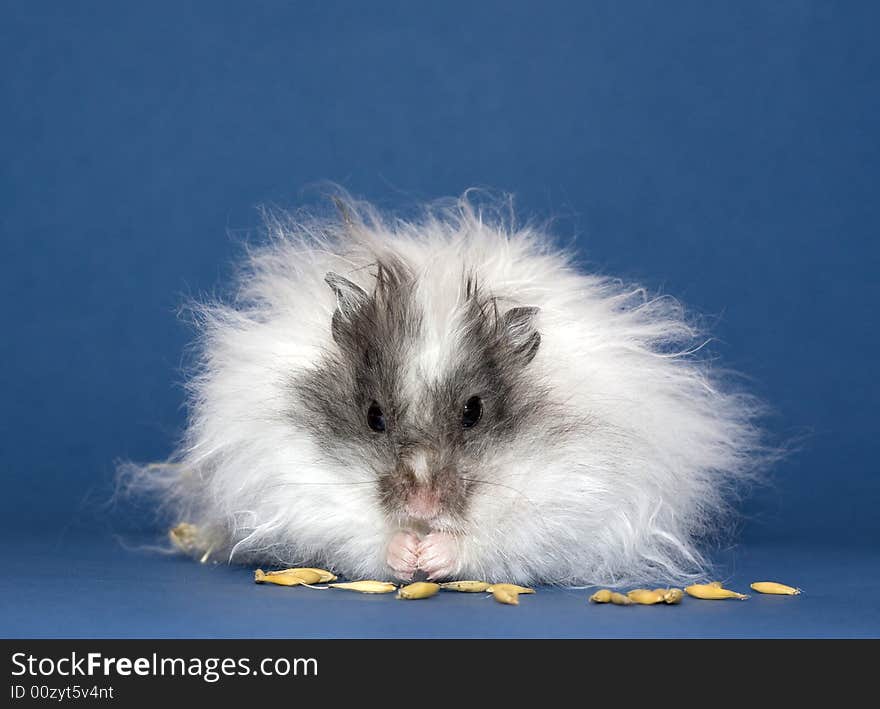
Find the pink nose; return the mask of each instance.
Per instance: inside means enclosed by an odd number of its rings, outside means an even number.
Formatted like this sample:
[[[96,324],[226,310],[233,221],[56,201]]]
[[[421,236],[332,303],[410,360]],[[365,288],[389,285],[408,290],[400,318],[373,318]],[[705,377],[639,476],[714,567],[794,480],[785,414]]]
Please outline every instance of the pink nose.
[[[413,517],[421,519],[431,519],[437,516],[440,511],[440,499],[436,492],[424,487],[417,487],[410,495],[406,503],[406,512]]]

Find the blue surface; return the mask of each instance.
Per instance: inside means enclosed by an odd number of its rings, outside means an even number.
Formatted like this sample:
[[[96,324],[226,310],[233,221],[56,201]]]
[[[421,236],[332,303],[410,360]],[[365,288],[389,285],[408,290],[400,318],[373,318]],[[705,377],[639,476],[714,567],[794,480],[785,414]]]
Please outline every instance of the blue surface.
[[[17,570],[4,584],[0,634],[209,634],[268,633],[514,633],[509,618],[522,619],[524,633],[697,633],[699,623],[677,610],[636,609],[626,622],[612,609],[580,609],[580,597],[550,592],[510,614],[465,597],[405,610],[379,599],[310,599],[315,612],[278,621],[301,597],[242,584],[243,571],[191,567],[172,559],[122,555],[111,534],[140,532],[151,524],[144,511],[103,509],[116,459],[159,460],[172,449],[183,420],[179,365],[190,332],[173,314],[184,296],[221,289],[240,246],[259,227],[258,204],[297,206],[318,200],[313,184],[328,179],[391,209],[485,185],[514,193],[522,216],[556,217],[554,230],[592,266],[680,297],[710,320],[714,354],[750,378],[752,389],[775,409],[766,426],[777,441],[798,440],[800,449],[776,468],[771,481],[744,501],[737,571],[784,577],[810,589],[808,597],[691,610],[721,634],[880,634],[876,615],[854,597],[827,597],[841,576],[852,587],[877,581],[880,486],[877,427],[880,267],[880,121],[880,5],[868,2],[696,2],[412,3],[1,3],[0,8],[0,393],[0,526],[4,567]],[[461,624],[448,615],[430,620],[437,604],[459,607]],[[42,579],[39,565],[63,563],[66,575]],[[568,604],[586,614],[579,626]]]
[[[0,581],[4,623],[0,635],[8,637],[134,638],[199,637],[315,638],[362,637],[748,637],[878,637],[880,626],[880,552],[822,547],[803,548],[767,547],[743,549],[723,553],[719,570],[728,587],[751,594],[749,582],[781,577],[804,588],[803,595],[792,597],[753,594],[748,601],[707,601],[685,598],[680,606],[599,606],[588,603],[589,590],[539,588],[535,596],[523,596],[518,607],[502,606],[485,594],[444,593],[422,601],[398,601],[393,594],[372,596],[343,591],[254,585],[251,568],[202,565],[178,556],[146,556],[100,542],[67,540],[51,548],[27,545],[11,554],[3,547],[4,575]]]

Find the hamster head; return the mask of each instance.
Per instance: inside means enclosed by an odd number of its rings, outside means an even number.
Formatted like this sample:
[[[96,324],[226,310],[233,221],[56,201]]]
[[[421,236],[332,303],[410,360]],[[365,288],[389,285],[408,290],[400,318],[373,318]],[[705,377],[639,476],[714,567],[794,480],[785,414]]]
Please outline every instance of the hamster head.
[[[541,338],[536,326],[537,307],[516,306],[500,312],[498,300],[481,292],[476,275],[466,275],[464,285],[452,282],[441,300],[448,302],[446,309],[424,302],[416,273],[403,262],[395,259],[377,261],[372,293],[340,275],[328,272],[326,280],[338,299],[330,328],[335,347],[315,366],[297,379],[296,390],[303,407],[303,424],[309,427],[325,454],[343,464],[368,469],[376,482],[375,495],[391,525],[403,528],[466,531],[472,501],[501,452],[515,437],[541,429],[536,420],[551,413],[541,389],[529,376],[528,367],[539,349]]]
[[[183,444],[166,465],[128,466],[129,480],[158,494],[171,519],[199,524],[214,551],[236,561],[324,566],[351,577],[469,577],[500,581],[576,584],[679,579],[702,569],[699,541],[722,527],[732,493],[769,459],[754,421],[760,409],[750,397],[733,390],[699,353],[700,338],[676,301],[582,271],[541,230],[512,226],[462,200],[450,206],[429,207],[420,220],[388,220],[367,205],[347,201],[338,220],[274,218],[268,244],[250,251],[233,301],[199,306],[199,362],[189,381],[189,418]]]

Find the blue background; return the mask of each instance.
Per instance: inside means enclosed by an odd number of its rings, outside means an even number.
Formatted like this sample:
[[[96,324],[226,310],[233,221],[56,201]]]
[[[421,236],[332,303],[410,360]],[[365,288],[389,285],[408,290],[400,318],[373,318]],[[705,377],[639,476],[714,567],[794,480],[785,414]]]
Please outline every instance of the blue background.
[[[368,635],[729,635],[880,635],[880,614],[856,592],[880,591],[877,401],[880,132],[880,9],[871,2],[508,2],[2,3],[0,22],[0,392],[0,443],[2,559],[0,634],[9,636]],[[145,511],[104,509],[116,459],[155,460],[169,454],[183,423],[180,363],[191,332],[174,314],[184,297],[222,289],[243,241],[259,231],[258,205],[300,206],[318,201],[321,180],[332,180],[386,208],[399,208],[480,185],[514,193],[521,216],[553,217],[561,241],[573,241],[590,266],[677,296],[710,319],[717,353],[775,410],[767,425],[777,441],[797,440],[800,446],[746,502],[737,546],[718,551],[719,572],[742,585],[764,575],[804,585],[811,593],[795,599],[759,598],[744,604],[686,604],[677,610],[636,609],[626,616],[583,607],[583,592],[548,592],[516,610],[497,608],[469,617],[475,599],[443,597],[405,611],[380,599],[259,588],[246,584],[247,570],[199,566],[177,559],[127,551],[114,537],[146,528]],[[276,602],[281,620],[259,619]],[[462,615],[423,610],[442,606],[461,608]]]

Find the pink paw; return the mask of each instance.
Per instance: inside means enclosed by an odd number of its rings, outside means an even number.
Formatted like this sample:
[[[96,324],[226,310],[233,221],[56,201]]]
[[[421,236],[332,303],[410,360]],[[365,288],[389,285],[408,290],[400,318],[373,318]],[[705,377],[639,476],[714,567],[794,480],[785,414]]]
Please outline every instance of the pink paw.
[[[459,565],[456,539],[451,535],[440,532],[435,532],[427,535],[422,541],[418,549],[418,568],[427,574],[428,579],[435,580],[454,576],[459,570]]]
[[[386,561],[399,579],[408,581],[412,579],[418,565],[418,558],[419,538],[411,532],[398,532],[390,541],[387,551]]]

